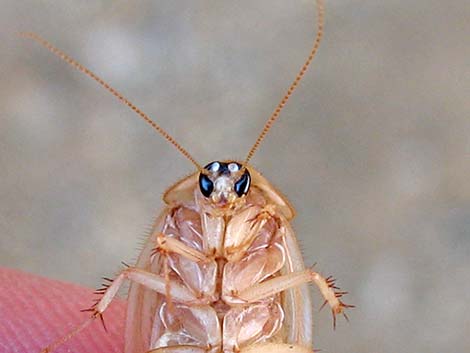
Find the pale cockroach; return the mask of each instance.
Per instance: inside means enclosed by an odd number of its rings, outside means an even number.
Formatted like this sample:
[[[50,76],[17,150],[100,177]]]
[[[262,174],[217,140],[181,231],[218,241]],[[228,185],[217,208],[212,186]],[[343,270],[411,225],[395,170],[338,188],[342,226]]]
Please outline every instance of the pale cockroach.
[[[290,222],[295,215],[295,211],[287,199],[248,163],[299,83],[317,52],[323,33],[324,10],[322,1],[317,0],[317,33],[309,56],[261,132],[244,161],[225,160],[212,162],[203,167],[171,136],[126,98],[95,74],[36,34],[26,33],[21,34],[36,41],[74,67],[93,79],[134,111],[192,162],[197,169],[195,173],[177,182],[163,194],[164,209],[156,219],[149,237],[135,265],[127,267],[96,292],[101,296],[90,309],[91,316],[65,336],[52,343],[40,352],[51,352],[80,331],[97,318],[103,319],[103,314],[125,280],[130,280],[124,353],[250,353],[313,352],[312,307],[307,283],[315,283],[332,313],[334,326],[338,314],[346,315],[343,310],[352,306],[342,302],[341,298],[346,292],[340,291],[331,277],[324,278],[320,274],[305,266]]]

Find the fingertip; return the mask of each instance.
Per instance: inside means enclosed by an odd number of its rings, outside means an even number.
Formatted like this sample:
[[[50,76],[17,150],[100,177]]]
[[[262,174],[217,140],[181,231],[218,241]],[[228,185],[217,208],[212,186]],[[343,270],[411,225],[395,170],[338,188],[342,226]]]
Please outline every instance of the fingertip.
[[[4,348],[6,352],[30,353],[39,351],[53,341],[64,335],[72,328],[87,318],[90,314],[79,312],[90,305],[95,297],[91,289],[10,269],[0,268],[0,311],[2,318],[0,322],[0,347]],[[59,348],[54,353],[68,352],[72,351],[76,352],[91,353],[122,352],[125,317],[125,302],[119,299],[114,301],[105,314],[106,324],[109,332],[105,333],[99,321],[94,322],[82,332]]]

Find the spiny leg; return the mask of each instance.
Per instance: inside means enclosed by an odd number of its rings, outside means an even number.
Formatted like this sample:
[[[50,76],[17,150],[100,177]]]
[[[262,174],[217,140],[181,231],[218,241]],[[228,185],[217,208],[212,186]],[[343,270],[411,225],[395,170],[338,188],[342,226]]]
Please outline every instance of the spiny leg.
[[[130,267],[125,269],[113,280],[106,279],[112,282],[96,292],[103,295],[100,300],[95,303],[91,308],[83,311],[92,311],[92,316],[73,329],[67,334],[40,351],[43,353],[47,353],[51,352],[71,338],[86,327],[98,317],[104,322],[102,315],[109,305],[126,279],[142,285],[165,296],[166,290],[166,281],[164,277],[148,272],[138,268]],[[197,299],[191,291],[179,283],[171,283],[170,294],[175,300],[185,303],[198,303]]]
[[[237,297],[247,302],[255,302],[274,295],[288,289],[293,288],[302,284],[312,282],[316,284],[325,300],[323,306],[328,303],[332,312],[334,329],[336,326],[336,314],[343,314],[348,321],[348,319],[344,312],[345,308],[353,308],[354,306],[342,302],[340,298],[348,292],[340,291],[335,285],[335,280],[331,277],[324,278],[318,273],[310,269],[302,271],[294,272],[267,280],[237,293]]]
[[[137,268],[129,267],[131,268],[124,269],[104,292],[102,297],[92,308],[93,312],[100,314],[104,312],[111,302],[126,279],[133,281],[161,294],[166,294],[166,282],[165,278],[159,275]],[[170,294],[177,301],[185,303],[194,303],[198,301],[192,292],[186,287],[177,282],[172,281],[171,285]]]
[[[340,305],[339,311],[332,308],[333,326],[334,330],[336,327],[336,314],[342,314],[348,323],[349,322],[349,318],[343,309],[351,308],[355,308],[355,306],[350,304],[346,304],[339,299],[341,298],[349,292],[345,291],[341,291],[339,287],[336,286],[336,280],[331,275],[326,278],[322,278],[323,281],[321,285],[325,288],[329,288],[334,294],[336,300]],[[320,308],[320,310],[328,303],[329,305],[330,301],[325,297],[325,300]]]

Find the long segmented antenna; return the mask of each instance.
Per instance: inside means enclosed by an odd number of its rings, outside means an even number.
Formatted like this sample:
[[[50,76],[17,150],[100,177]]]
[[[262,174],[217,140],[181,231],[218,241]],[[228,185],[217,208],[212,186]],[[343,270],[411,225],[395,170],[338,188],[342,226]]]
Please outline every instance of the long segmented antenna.
[[[186,149],[183,148],[174,138],[142,111],[119,92],[90,70],[69,56],[35,33],[29,32],[22,32],[19,34],[23,37],[32,39],[66,62],[70,65],[88,76],[97,82],[109,92],[135,112],[146,122],[150,125],[169,142],[182,154],[196,166],[198,170],[203,169],[195,160]]]
[[[309,66],[316,54],[320,44],[323,35],[324,19],[324,5],[323,0],[316,0],[317,16],[317,32],[311,52],[284,96],[276,108],[271,116],[266,122],[262,130],[254,144],[250,150],[245,160],[244,166],[249,162],[274,123],[278,118],[283,108],[303,77]]]

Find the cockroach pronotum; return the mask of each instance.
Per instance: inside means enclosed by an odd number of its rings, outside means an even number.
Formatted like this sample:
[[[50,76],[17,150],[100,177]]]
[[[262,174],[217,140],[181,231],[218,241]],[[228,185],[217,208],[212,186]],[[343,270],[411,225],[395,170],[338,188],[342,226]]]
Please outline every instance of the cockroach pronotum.
[[[332,277],[325,278],[310,268],[305,267],[295,236],[290,224],[295,212],[289,201],[249,164],[251,159],[305,73],[316,53],[323,34],[324,11],[322,0],[317,0],[317,32],[310,54],[243,161],[226,160],[211,162],[203,167],[171,136],[131,102],[94,73],[34,33],[22,33],[26,37],[31,38],[74,67],[93,79],[140,116],[188,159],[198,169],[195,173],[177,182],[164,193],[163,200],[166,206],[153,223],[153,228],[135,265],[124,268],[119,275],[97,291],[101,298],[89,309],[90,317],[66,335],[43,349],[43,353],[53,351],[97,318],[103,319],[103,314],[125,280],[130,280],[124,353],[253,353],[312,353],[312,308],[308,284],[315,283],[332,313],[334,326],[338,313],[346,316],[344,310],[353,306],[342,302],[341,298],[346,292],[340,291]]]

